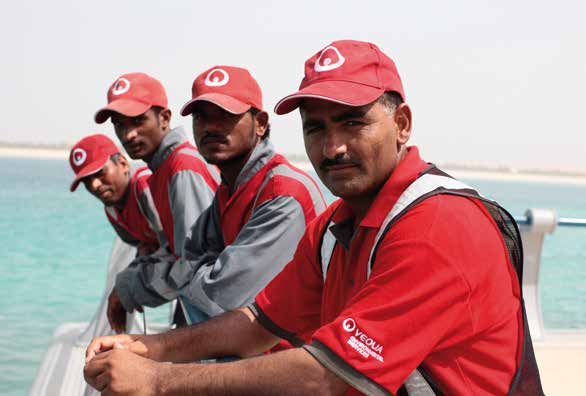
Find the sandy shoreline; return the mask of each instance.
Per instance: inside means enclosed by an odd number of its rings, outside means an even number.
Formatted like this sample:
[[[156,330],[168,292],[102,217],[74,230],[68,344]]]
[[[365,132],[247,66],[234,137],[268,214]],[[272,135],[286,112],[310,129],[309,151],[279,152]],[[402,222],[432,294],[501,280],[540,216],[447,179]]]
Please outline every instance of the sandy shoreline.
[[[445,172],[459,179],[507,181],[508,182],[529,182],[538,183],[565,184],[586,185],[586,176],[575,176],[563,175],[523,173],[491,171],[492,170],[469,170],[442,168]],[[294,161],[293,165],[305,171],[309,171],[313,170],[311,164],[307,162]]]
[[[529,182],[540,183],[565,184],[586,185],[586,176],[575,176],[563,175],[523,173],[491,171],[492,170],[468,170],[444,168],[445,171],[455,177],[462,179],[489,180],[513,182]],[[66,160],[69,154],[69,150],[62,149],[26,148],[0,147],[0,157],[24,158],[45,159],[61,159]],[[294,166],[306,171],[314,170],[309,162],[293,161]]]
[[[45,159],[67,159],[69,155],[69,150],[61,149],[26,148],[0,147],[0,157],[24,158]]]

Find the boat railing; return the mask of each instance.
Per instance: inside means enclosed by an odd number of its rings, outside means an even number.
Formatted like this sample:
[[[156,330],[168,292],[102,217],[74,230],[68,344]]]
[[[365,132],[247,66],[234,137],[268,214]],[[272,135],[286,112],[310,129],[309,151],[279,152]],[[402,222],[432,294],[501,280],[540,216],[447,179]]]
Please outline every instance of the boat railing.
[[[533,208],[527,210],[523,216],[515,216],[515,220],[519,226],[522,235],[524,255],[523,284],[523,293],[528,322],[533,340],[541,340],[545,337],[545,332],[540,301],[539,286],[539,277],[544,239],[546,234],[552,234],[558,226],[565,227],[586,227],[586,219],[576,218],[558,217],[554,209],[541,209]]]

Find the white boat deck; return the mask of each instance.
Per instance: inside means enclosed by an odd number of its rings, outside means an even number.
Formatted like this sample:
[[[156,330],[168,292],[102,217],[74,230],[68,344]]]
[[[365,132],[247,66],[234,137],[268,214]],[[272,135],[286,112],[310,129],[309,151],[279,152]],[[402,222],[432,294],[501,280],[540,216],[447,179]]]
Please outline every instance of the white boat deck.
[[[586,331],[569,331],[564,331],[546,332],[545,336],[543,340],[534,341],[534,348],[545,394],[549,396],[566,395],[582,395],[586,394],[586,374],[584,370],[586,367]]]

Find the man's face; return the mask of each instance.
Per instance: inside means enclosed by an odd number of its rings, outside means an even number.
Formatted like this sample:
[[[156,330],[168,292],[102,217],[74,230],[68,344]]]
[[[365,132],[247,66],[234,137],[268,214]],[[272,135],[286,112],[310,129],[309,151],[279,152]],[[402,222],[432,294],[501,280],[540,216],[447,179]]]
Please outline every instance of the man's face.
[[[254,148],[264,133],[264,128],[260,126],[253,115],[249,112],[241,114],[232,114],[211,103],[203,101],[196,106],[192,116],[194,139],[199,151],[208,163],[220,166],[246,158]]]
[[[100,171],[92,175],[86,177],[82,179],[85,187],[89,192],[101,201],[104,205],[111,206],[119,203],[125,196],[129,180],[129,167],[127,162],[124,157],[120,156],[115,164],[111,159]]]
[[[301,113],[305,146],[308,156],[318,175],[326,187],[336,196],[349,199],[372,199],[387,180],[399,161],[399,147],[409,139],[410,124],[406,134],[397,123],[396,117],[390,114],[382,104],[376,102],[360,107],[354,107],[317,99],[306,99],[302,104]]]
[[[169,124],[169,120],[166,116],[167,110],[163,110],[158,114],[152,108],[141,115],[134,117],[128,117],[118,113],[112,113],[111,120],[117,136],[130,157],[134,159],[138,159],[149,160],[157,149],[164,137]]]

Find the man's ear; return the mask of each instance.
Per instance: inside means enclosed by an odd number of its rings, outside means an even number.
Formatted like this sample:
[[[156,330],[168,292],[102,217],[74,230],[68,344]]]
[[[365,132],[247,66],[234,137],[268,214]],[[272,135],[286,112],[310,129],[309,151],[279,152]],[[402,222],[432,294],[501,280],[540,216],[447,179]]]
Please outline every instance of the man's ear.
[[[396,124],[397,128],[397,145],[405,145],[408,141],[410,137],[412,128],[412,115],[410,107],[405,103],[401,103],[397,108],[394,113],[394,120]]]
[[[159,123],[162,130],[166,130],[170,128],[170,122],[172,114],[171,110],[167,108],[160,111],[158,116],[159,118]]]
[[[127,159],[124,155],[120,155],[118,158],[118,165],[122,167],[124,173],[128,173],[130,172],[130,168],[129,163]]]
[[[255,128],[257,136],[261,137],[262,138],[267,130],[269,117],[267,112],[265,111],[261,111],[254,116]]]

